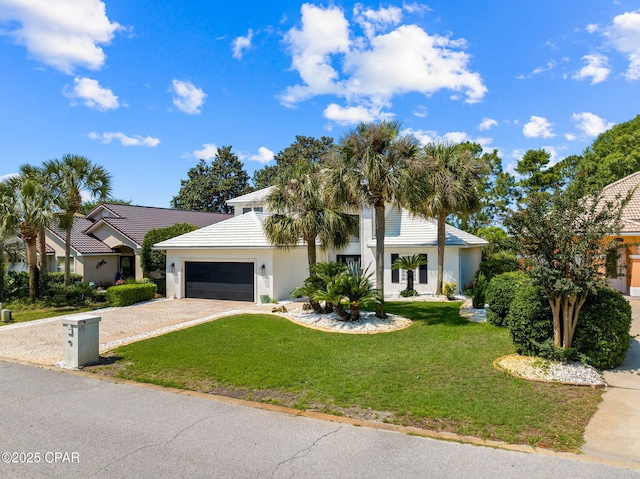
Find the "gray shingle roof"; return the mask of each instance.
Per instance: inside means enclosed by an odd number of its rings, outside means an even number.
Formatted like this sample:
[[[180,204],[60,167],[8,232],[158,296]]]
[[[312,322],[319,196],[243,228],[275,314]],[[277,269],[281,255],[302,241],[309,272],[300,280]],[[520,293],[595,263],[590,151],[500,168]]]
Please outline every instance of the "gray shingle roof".
[[[602,200],[615,202],[617,197],[624,198],[633,188],[637,188],[630,198],[629,202],[624,209],[622,215],[622,233],[640,232],[640,172],[636,172],[604,187],[602,191]]]
[[[101,224],[107,224],[137,244],[142,245],[145,234],[152,229],[168,227],[178,223],[187,223],[201,228],[224,220],[233,217],[229,214],[190,211],[162,208],[129,205],[109,204],[103,204],[104,209],[108,210],[113,216],[100,217],[95,215],[100,206],[86,217],[97,220],[86,228],[86,232],[89,233]]]

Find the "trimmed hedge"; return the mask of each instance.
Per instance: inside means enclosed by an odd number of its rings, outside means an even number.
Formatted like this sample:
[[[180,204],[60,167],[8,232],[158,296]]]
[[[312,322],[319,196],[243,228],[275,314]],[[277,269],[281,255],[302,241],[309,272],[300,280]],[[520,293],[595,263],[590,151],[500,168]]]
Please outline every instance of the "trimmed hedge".
[[[64,272],[49,272],[47,275],[47,281],[57,284],[64,284]],[[70,283],[81,283],[83,280],[83,276],[79,274],[74,273],[70,273]]]
[[[549,340],[552,348],[553,334],[553,322],[551,308],[543,288],[525,283],[517,288],[506,319],[507,324],[517,353],[525,355],[545,357],[549,358],[550,347]]]
[[[487,310],[487,321],[494,326],[503,327],[507,327],[507,323],[506,319],[509,313],[510,308],[515,295],[518,288],[527,283],[525,273],[516,271],[499,274],[491,279],[488,284],[485,296],[485,299],[489,306]]]
[[[630,331],[632,320],[630,303],[618,292],[610,288],[599,289],[595,295],[589,295],[580,313],[572,346],[579,352],[584,355],[587,362],[598,369],[610,369],[619,366],[624,360],[632,338]]]
[[[496,276],[508,272],[520,271],[521,266],[517,259],[517,256],[513,253],[506,251],[500,251],[481,261],[478,271],[478,276],[482,273],[487,281],[491,281]]]
[[[138,284],[127,284],[112,286],[107,289],[107,300],[110,305],[119,307],[126,306],[140,302],[150,300],[155,298],[157,291],[157,286],[152,283],[142,283]]]

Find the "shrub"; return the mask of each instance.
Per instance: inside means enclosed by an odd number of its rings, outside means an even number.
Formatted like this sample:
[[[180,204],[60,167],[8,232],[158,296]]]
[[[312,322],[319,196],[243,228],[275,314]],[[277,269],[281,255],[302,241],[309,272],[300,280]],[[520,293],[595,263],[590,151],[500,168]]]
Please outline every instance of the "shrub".
[[[472,304],[474,308],[481,309],[485,307],[485,301],[487,282],[484,275],[480,274],[478,277],[473,295]]]
[[[107,300],[110,305],[119,307],[133,304],[154,299],[157,292],[157,285],[150,283],[143,283],[141,284],[125,284],[113,286],[107,289]]]
[[[553,342],[553,331],[552,314],[549,302],[542,288],[525,283],[516,289],[516,291],[507,316],[506,322],[516,350],[520,354],[545,357],[551,359],[557,359],[554,357],[550,358],[549,342]]]
[[[4,300],[9,301],[28,297],[29,293],[29,273],[25,272],[21,272],[9,271],[5,278]]]
[[[64,284],[64,272],[51,272],[47,274],[47,283]],[[79,274],[74,273],[70,273],[70,283],[81,283],[83,280],[83,276]]]
[[[491,281],[492,278],[500,274],[508,272],[512,272],[520,270],[520,264],[517,259],[517,257],[514,253],[507,251],[500,251],[485,259],[479,264],[478,275],[484,275],[487,281]]]
[[[485,299],[489,306],[487,312],[487,321],[494,326],[503,327],[507,327],[506,319],[517,289],[523,285],[527,280],[525,274],[521,272],[508,272],[497,275],[490,280],[487,286]]]
[[[456,287],[456,283],[454,282],[446,282],[448,283],[444,283],[442,292],[447,298],[452,299],[453,299],[455,293]]]
[[[630,303],[618,292],[607,287],[598,290],[595,294],[590,294],[580,312],[573,343],[573,348],[583,355],[586,361],[593,366],[600,369],[608,369],[618,367],[624,360],[631,341],[630,331],[632,319]]]
[[[419,294],[416,290],[412,289],[411,290],[405,289],[399,292],[401,297],[411,297],[416,296]]]
[[[76,306],[88,304],[94,301],[95,297],[95,291],[90,285],[83,283],[70,285],[65,291],[63,284],[53,283],[49,283],[45,292],[43,292],[42,299],[49,306]]]
[[[166,278],[162,277],[163,278],[150,278],[153,283],[157,286],[157,293],[163,296],[166,296]]]

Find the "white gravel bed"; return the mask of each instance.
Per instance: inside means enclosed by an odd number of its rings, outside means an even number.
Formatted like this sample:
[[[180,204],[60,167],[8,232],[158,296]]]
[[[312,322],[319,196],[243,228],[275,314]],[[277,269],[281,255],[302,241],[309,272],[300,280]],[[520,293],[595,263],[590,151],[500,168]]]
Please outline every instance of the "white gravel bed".
[[[575,362],[562,363],[535,357],[524,356],[513,354],[499,359],[495,362],[496,366],[508,372],[513,375],[528,379],[586,385],[591,385],[595,387],[603,387],[606,385],[602,378],[601,374],[594,368],[590,366]]]
[[[413,324],[409,319],[394,315],[388,314],[388,318],[384,319],[377,318],[373,312],[361,312],[359,321],[349,322],[342,321],[336,313],[324,314],[317,314],[312,311],[293,310],[281,315],[296,323],[319,330],[334,332],[362,334],[371,334],[383,332],[389,332],[403,329]]]

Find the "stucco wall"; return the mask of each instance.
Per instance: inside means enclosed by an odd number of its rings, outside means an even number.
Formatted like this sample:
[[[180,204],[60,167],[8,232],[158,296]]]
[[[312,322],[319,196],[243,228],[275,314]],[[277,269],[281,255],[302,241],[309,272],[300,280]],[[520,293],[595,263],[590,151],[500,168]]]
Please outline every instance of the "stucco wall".
[[[308,261],[306,252],[306,248],[302,247],[286,251],[282,250],[274,250],[273,257],[273,270],[275,278],[275,282],[272,296],[279,300],[286,300],[290,298],[291,291],[296,287],[301,286],[303,282],[308,276]],[[323,259],[318,258],[320,262]]]
[[[400,292],[406,288],[406,281],[402,281],[402,274],[399,283],[391,283],[391,254],[398,254],[401,256],[411,256],[417,254],[426,254],[428,259],[427,270],[427,284],[420,284],[419,281],[418,271],[414,276],[414,289],[421,293],[435,293],[437,277],[437,247],[425,248],[411,248],[385,247],[384,268],[385,268],[384,279],[384,283],[385,293]],[[448,247],[445,252],[443,282],[456,282],[458,292],[460,288],[459,273],[460,272],[459,261],[458,248]],[[375,264],[372,264],[370,271],[375,272]]]
[[[482,257],[482,248],[478,247],[479,248],[460,248],[460,271],[461,283],[458,289],[463,290],[471,286],[473,282],[475,274],[480,264]]]

